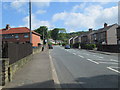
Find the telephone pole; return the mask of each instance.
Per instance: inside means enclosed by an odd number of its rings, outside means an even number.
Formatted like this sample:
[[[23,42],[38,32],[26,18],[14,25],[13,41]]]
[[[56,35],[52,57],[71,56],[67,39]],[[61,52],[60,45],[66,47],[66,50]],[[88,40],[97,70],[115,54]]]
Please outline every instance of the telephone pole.
[[[31,24],[31,0],[29,0],[29,23],[30,35],[30,43],[32,43],[32,37]]]

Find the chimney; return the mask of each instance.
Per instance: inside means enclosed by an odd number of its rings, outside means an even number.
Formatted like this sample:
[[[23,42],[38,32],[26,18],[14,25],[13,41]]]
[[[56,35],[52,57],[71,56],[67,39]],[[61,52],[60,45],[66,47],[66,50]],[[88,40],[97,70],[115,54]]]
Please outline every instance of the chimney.
[[[9,30],[10,29],[10,25],[8,23],[6,26],[6,30]]]
[[[104,28],[107,27],[107,23],[104,23]]]
[[[89,28],[89,32],[92,32],[92,28]]]

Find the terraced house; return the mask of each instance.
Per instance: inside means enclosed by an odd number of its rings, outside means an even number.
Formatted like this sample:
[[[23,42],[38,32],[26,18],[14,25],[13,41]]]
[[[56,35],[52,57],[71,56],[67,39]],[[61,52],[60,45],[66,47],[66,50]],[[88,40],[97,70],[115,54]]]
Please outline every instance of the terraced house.
[[[0,30],[1,33],[0,34],[2,34],[2,41],[13,42],[14,42],[29,43],[30,41],[30,29],[26,28],[28,27],[23,27],[11,28],[7,23],[6,28]],[[41,38],[40,37],[41,35],[33,31],[32,32],[32,41],[33,47],[37,47],[40,42],[41,44]]]
[[[120,44],[120,26],[116,29],[117,31],[117,43]]]
[[[107,23],[105,23],[103,28],[101,28],[97,30],[93,33],[91,37],[92,39],[92,43],[98,44],[96,43],[100,44],[104,44],[109,45],[117,44],[117,33],[116,28],[120,25],[116,24],[110,25],[108,27]]]
[[[89,44],[93,41],[91,41],[91,36],[94,32],[94,30],[90,29],[89,30],[89,31],[81,35],[81,43],[88,44]]]

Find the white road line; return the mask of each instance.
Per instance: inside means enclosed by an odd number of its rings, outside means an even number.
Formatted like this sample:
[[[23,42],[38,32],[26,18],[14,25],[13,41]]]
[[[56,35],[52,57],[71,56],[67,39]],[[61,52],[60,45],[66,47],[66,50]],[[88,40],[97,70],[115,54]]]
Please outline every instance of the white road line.
[[[104,57],[96,56],[99,58],[103,58]]]
[[[78,54],[74,53],[72,54],[76,55]]]
[[[106,67],[109,69],[118,73],[120,73],[119,71],[114,69],[110,67]]]
[[[86,59],[96,64],[100,64],[99,63],[90,59]]]
[[[79,55],[78,54],[79,57],[84,58],[83,56]]]
[[[57,73],[55,69],[55,67],[53,63],[53,59],[51,55],[50,56],[50,51],[49,54],[50,61],[52,72],[52,77],[54,81],[55,85],[55,88],[61,88],[59,79],[58,78]]]
[[[107,62],[105,61],[112,62],[118,62],[116,61],[107,60],[103,59],[105,60],[101,59],[97,59],[94,61],[100,61]]]
[[[110,59],[112,61],[118,62],[118,60]]]
[[[117,64],[119,63],[107,62],[100,62],[98,63],[102,63],[105,64],[103,63],[108,64]]]
[[[110,66],[108,67],[115,68],[120,68],[120,67]]]

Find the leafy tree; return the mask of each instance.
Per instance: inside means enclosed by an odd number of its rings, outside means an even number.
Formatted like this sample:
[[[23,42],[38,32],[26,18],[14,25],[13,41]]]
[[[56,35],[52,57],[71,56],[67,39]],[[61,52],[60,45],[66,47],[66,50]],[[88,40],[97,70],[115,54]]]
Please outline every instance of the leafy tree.
[[[51,36],[54,41],[55,39],[55,43],[58,38],[59,29],[58,28],[54,28],[51,32]]]
[[[34,30],[36,32],[40,34],[41,35],[41,39],[43,39],[43,36],[45,40],[46,39],[48,38],[48,32],[47,34],[48,29],[47,26],[40,26],[38,29]]]

